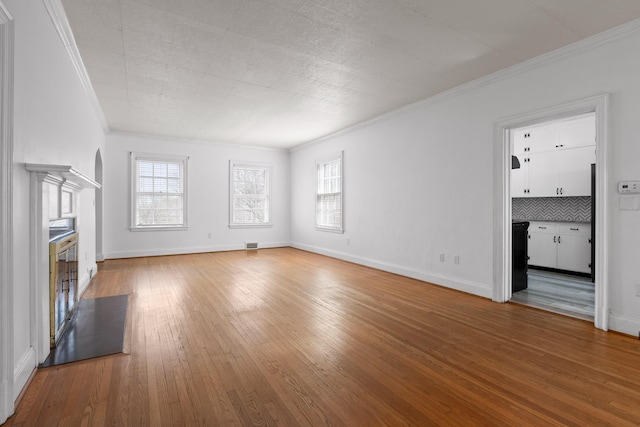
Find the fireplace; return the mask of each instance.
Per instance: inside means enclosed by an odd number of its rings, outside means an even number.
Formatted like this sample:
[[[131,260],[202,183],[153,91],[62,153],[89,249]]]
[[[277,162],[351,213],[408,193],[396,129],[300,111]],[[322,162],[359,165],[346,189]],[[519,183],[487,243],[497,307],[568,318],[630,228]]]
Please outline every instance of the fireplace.
[[[32,347],[38,364],[44,362],[51,351],[51,347],[62,334],[69,319],[73,315],[85,275],[80,274],[78,247],[77,220],[80,192],[84,189],[100,189],[101,185],[72,167],[67,165],[58,165],[26,163],[24,168],[31,173],[31,185],[30,200],[32,208],[30,219],[31,256],[30,261],[32,272],[30,276],[30,287],[32,320],[30,333]],[[50,221],[72,221],[69,234],[64,231],[65,225],[61,223],[52,224]]]
[[[75,309],[78,298],[78,233],[72,232],[56,236],[49,244],[50,269],[49,284],[50,342],[50,347],[54,348],[75,313]]]

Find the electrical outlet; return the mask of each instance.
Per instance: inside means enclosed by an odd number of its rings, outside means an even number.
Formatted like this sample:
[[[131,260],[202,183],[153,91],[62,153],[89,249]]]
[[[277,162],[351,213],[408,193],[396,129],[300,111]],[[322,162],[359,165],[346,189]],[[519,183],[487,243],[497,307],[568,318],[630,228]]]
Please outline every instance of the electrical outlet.
[[[443,253],[442,252],[439,256],[439,260],[440,262],[444,262],[445,260],[445,254]]]
[[[457,254],[455,257],[454,255],[454,264],[458,265],[460,262],[460,258]]]

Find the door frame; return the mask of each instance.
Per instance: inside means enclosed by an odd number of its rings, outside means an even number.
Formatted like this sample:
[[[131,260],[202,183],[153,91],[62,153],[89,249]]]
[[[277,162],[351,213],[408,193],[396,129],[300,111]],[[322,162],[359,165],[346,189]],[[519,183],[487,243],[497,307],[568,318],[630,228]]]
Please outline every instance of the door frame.
[[[13,183],[13,110],[14,42],[15,38],[13,18],[0,0],[0,181],[0,425],[14,412],[14,366],[13,285]]]
[[[512,218],[510,180],[513,130],[519,128],[556,120],[585,113],[594,112],[596,119],[596,232],[595,263],[596,267],[594,324],[597,329],[608,330],[608,261],[607,257],[609,240],[607,202],[609,195],[607,190],[609,149],[608,136],[608,116],[609,94],[603,94],[511,117],[495,123],[494,128],[494,275],[493,301],[506,302],[511,299],[511,224]]]

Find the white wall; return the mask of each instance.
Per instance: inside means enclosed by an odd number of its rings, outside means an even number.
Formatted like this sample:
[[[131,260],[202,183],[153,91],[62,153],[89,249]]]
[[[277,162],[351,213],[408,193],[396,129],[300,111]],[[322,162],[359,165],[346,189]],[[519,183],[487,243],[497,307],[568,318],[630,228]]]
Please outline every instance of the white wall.
[[[24,163],[40,163],[69,165],[89,176],[93,176],[95,152],[104,145],[104,133],[65,49],[42,2],[38,1],[5,0],[5,5],[15,20],[15,93],[13,211],[14,231],[13,255],[14,263],[14,320],[14,398],[18,395],[38,361],[33,351],[30,333],[34,316],[31,309],[29,282],[31,273],[29,261],[32,253],[29,246],[30,190],[30,174],[24,169]],[[86,286],[88,280],[87,269],[95,266],[95,232],[93,203],[94,191],[84,189],[79,198],[78,205],[79,211],[78,215],[80,262],[80,281]]]
[[[105,258],[129,257],[242,249],[245,241],[257,241],[260,247],[288,246],[290,239],[289,178],[289,152],[282,150],[274,150],[218,144],[214,145],[190,141],[123,134],[109,134],[107,138],[105,157],[104,192],[104,250]],[[130,206],[129,155],[131,151],[189,156],[188,167],[188,231],[130,231]],[[239,160],[272,164],[271,209],[273,228],[229,229],[229,160]]]
[[[640,97],[640,25],[639,21],[612,32],[614,38],[603,35],[563,51],[567,55],[552,54],[510,72],[505,72],[412,106],[363,125],[294,150],[291,157],[292,242],[294,246],[381,268],[487,297],[492,296],[494,222],[493,218],[494,124],[507,118],[603,93],[610,93],[610,132],[611,162],[609,169],[610,200],[606,201],[609,214],[610,241],[609,264],[610,312],[609,325],[611,329],[634,335],[640,330],[640,297],[635,295],[640,283],[640,264],[636,261],[640,248],[640,211],[623,212],[618,209],[617,180],[640,180],[640,142],[637,136],[639,131]],[[315,159],[344,149],[345,201],[345,235],[314,231]],[[439,253],[446,253],[446,262],[439,262]],[[460,265],[453,264],[453,256],[460,256]]]

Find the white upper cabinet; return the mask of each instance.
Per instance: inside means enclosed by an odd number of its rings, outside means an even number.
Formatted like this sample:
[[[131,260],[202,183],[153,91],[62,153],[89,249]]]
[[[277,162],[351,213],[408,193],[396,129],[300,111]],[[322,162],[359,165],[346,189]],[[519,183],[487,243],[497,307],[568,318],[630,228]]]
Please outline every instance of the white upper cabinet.
[[[589,146],[595,146],[595,118],[592,114],[585,116],[581,116],[577,118],[563,122],[558,123],[557,134],[558,135],[557,140],[558,148],[563,149],[568,149]]]
[[[558,122],[521,129],[514,131],[514,154],[519,158],[521,168],[512,170],[511,179],[511,197],[554,197],[587,196],[591,195],[591,172],[590,165],[596,161],[595,146],[595,115],[589,114]]]

